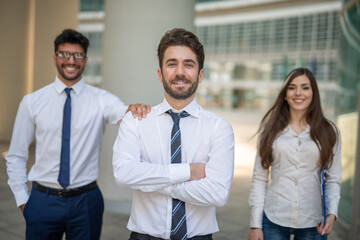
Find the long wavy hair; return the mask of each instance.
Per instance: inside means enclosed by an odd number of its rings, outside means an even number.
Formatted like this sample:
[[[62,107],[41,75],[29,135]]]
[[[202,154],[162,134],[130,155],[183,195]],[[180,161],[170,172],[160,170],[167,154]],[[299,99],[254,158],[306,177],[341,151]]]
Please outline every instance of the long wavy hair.
[[[313,94],[312,100],[303,117],[306,120],[310,127],[310,137],[316,144],[320,152],[320,159],[318,163],[319,170],[320,170],[326,167],[330,167],[333,161],[333,148],[337,141],[338,134],[334,124],[324,117],[321,105],[319,91],[316,80],[311,71],[306,68],[296,68],[289,73],[286,78],[283,86],[274,103],[265,115],[262,120],[258,131],[260,139],[259,144],[259,152],[261,159],[262,168],[268,169],[273,164],[272,146],[274,141],[282,132],[287,126],[290,120],[290,111],[288,102],[285,100],[286,94],[290,84],[296,77],[304,75],[309,79]]]

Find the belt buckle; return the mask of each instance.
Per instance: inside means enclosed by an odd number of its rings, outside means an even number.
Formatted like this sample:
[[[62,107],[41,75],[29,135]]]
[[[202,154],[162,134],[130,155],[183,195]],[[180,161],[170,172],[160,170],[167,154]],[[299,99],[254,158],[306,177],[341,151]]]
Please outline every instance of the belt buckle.
[[[67,192],[68,194],[69,190],[70,189],[66,189],[62,190],[60,188],[58,196],[61,197],[67,197],[65,196],[66,194]]]

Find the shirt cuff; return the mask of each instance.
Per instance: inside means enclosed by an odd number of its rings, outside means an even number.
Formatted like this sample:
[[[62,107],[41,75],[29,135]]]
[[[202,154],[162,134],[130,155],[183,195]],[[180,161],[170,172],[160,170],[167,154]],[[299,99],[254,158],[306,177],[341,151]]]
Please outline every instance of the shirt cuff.
[[[169,164],[170,182],[172,184],[173,184],[190,180],[190,165],[186,163],[182,164]]]
[[[262,228],[263,214],[264,211],[263,208],[257,208],[253,207],[251,210],[250,227],[251,228]]]
[[[339,199],[337,198],[333,198],[335,199],[326,199],[327,203],[328,203],[326,207],[326,215],[332,214],[335,215],[336,218],[338,218],[338,209]]]
[[[20,192],[19,192],[15,194],[14,194],[17,206],[18,207],[24,204],[26,204],[29,198],[29,193],[26,191],[22,191]]]

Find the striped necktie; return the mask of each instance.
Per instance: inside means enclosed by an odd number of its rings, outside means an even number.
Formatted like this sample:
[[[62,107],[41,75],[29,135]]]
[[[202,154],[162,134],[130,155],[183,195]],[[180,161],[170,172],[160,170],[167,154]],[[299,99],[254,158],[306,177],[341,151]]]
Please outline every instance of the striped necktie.
[[[62,137],[61,153],[60,160],[60,168],[58,177],[58,181],[60,184],[64,189],[68,187],[70,183],[70,144],[71,122],[71,97],[70,92],[73,88],[65,88],[65,93],[66,91],[67,97],[64,106],[63,120]]]
[[[185,205],[183,201],[176,199],[172,199],[172,222],[170,238],[172,240],[182,240],[187,238],[186,216]],[[173,126],[171,134],[171,164],[181,163],[181,134],[179,124],[180,118],[189,116],[188,112],[175,113],[168,109],[167,113],[170,114],[173,120]]]

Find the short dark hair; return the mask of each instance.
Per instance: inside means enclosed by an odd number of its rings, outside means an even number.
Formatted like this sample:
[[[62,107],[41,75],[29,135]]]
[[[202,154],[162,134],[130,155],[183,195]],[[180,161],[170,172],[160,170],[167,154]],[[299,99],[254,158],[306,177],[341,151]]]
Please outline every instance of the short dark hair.
[[[68,43],[76,44],[80,44],[84,50],[85,53],[87,53],[87,50],[89,46],[89,39],[79,32],[76,31],[72,29],[66,29],[62,31],[62,33],[57,36],[54,42],[54,46],[55,52],[58,50],[58,46],[61,44]]]
[[[174,29],[167,31],[160,41],[158,48],[158,56],[160,69],[162,69],[162,63],[166,49],[171,46],[185,46],[190,48],[196,54],[198,63],[199,65],[199,71],[204,68],[203,67],[204,61],[205,58],[203,46],[200,42],[197,36],[191,32],[186,30],[182,28],[174,28]]]

